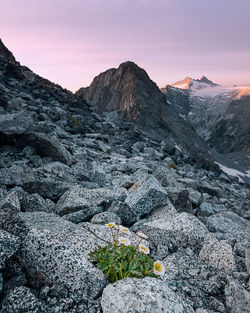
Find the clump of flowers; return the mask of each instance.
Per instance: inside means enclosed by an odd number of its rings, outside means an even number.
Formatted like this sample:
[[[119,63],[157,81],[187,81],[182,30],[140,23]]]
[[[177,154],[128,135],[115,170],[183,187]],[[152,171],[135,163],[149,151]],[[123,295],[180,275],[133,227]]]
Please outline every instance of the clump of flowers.
[[[129,229],[111,222],[106,225],[111,231],[112,241],[106,247],[100,247],[89,253],[89,261],[91,262],[101,269],[110,282],[114,282],[127,277],[132,277],[141,278],[146,276],[157,277],[164,275],[165,271],[163,263],[159,261],[154,261],[149,255],[150,251],[147,245],[141,242],[149,237],[141,232],[137,232],[138,240],[136,246],[132,245],[128,237],[131,235]]]

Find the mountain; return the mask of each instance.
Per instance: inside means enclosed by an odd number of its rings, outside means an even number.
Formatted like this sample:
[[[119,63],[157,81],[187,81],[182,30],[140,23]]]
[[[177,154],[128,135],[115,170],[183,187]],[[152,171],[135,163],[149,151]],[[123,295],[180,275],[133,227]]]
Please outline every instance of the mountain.
[[[96,77],[88,88],[81,89],[75,94],[79,97],[85,100],[98,112],[106,112],[117,111],[120,118],[129,122],[133,122],[135,126],[153,139],[159,142],[164,141],[170,143],[174,146],[178,146],[182,152],[206,167],[213,166],[213,160],[209,154],[206,146],[190,124],[184,119],[174,112],[166,102],[165,98],[155,83],[149,77],[145,71],[132,62],[124,62],[116,69],[111,69],[103,73]]]
[[[210,86],[210,87],[214,86],[218,86],[218,85],[214,83],[206,77],[204,76],[203,76],[199,79],[195,79],[188,77],[171,85],[173,87],[185,90],[196,89],[200,89],[205,88]]]
[[[166,95],[167,102],[173,110],[188,120],[194,127],[199,135],[208,143],[210,147],[217,149],[220,153],[236,153],[240,152],[245,153],[249,146],[249,123],[247,122],[250,112],[249,98],[250,92],[250,86],[236,87],[228,87],[220,86],[203,77],[201,80],[186,79],[173,85],[168,85],[160,90]],[[182,82],[186,81],[186,85]]]

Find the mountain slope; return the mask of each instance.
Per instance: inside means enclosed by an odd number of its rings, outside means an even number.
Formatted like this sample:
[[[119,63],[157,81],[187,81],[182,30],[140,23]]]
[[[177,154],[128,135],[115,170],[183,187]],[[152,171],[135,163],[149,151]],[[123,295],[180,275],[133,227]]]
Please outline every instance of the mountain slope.
[[[249,100],[250,90],[250,86],[240,87],[225,87],[217,85],[207,79],[195,80],[186,78],[185,80],[176,83],[171,86],[169,85],[161,89],[166,95],[167,101],[173,110],[185,117],[195,128],[197,132],[204,140],[208,142],[209,146],[216,149],[222,153],[246,152],[249,146],[249,124],[250,104]]]
[[[178,145],[181,149],[182,153],[201,163],[205,167],[213,167],[213,161],[208,153],[207,148],[202,139],[196,133],[192,126],[184,119],[174,112],[166,102],[164,96],[160,91],[156,84],[151,80],[145,71],[132,62],[126,62],[120,65],[118,69],[111,69],[101,74],[94,79],[90,87],[79,90],[76,95],[83,98],[94,107],[97,112],[104,112],[117,111],[120,118],[132,122],[141,130],[155,140],[170,142],[174,145]]]

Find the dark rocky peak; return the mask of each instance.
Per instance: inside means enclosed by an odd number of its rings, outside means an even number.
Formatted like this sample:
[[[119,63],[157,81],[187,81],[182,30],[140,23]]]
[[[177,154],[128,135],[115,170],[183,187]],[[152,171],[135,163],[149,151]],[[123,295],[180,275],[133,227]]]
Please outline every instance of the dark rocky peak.
[[[211,86],[217,86],[219,85],[210,80],[205,76],[202,76],[201,78],[196,81],[198,81],[203,82]]]
[[[1,39],[0,40],[0,57],[4,59],[9,62],[14,62],[16,61],[13,55],[7,48],[3,43]]]
[[[162,99],[160,101],[164,102],[164,98],[161,94],[156,84],[152,81],[150,79],[146,72],[134,63],[129,61],[121,64],[117,69],[113,68],[106,71],[95,77],[89,88],[82,88],[75,94],[84,97],[96,110],[105,112],[117,110],[121,118],[125,117],[131,120],[136,120],[141,109],[146,106],[151,104],[152,101],[156,101],[156,98]]]

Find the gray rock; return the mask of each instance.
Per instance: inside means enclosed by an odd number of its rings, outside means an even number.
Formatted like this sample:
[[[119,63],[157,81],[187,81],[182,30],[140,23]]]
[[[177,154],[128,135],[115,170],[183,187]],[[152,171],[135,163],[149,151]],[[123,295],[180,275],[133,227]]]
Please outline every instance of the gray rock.
[[[106,212],[108,211],[100,213],[99,213],[93,216],[91,220],[91,223],[98,224],[106,224],[110,222],[113,222],[118,225],[121,224],[121,218],[114,213],[112,212]]]
[[[126,198],[125,203],[131,207],[139,216],[149,213],[153,209],[162,205],[167,204],[168,198],[167,193],[156,179],[151,175],[147,180],[141,183],[136,183],[130,190],[130,195]]]
[[[145,145],[143,142],[137,142],[135,143],[131,146],[132,150],[133,150],[138,153],[142,152],[143,153]]]
[[[221,270],[230,271],[236,271],[236,266],[231,245],[225,241],[223,240],[221,241],[213,241],[205,242],[203,245],[201,250],[199,254],[200,258],[207,262],[211,265]]]
[[[138,216],[136,212],[129,206],[123,202],[114,202],[108,210],[109,211],[115,213],[121,220],[122,224],[127,225],[129,226],[133,224],[138,220]]]
[[[18,237],[12,235],[5,231],[0,229],[0,271],[4,266],[5,261],[13,255],[18,249],[20,245],[20,241]]]
[[[8,136],[15,135],[19,135],[24,133],[33,123],[33,118],[34,114],[31,114],[25,111],[20,111],[22,112],[12,114],[8,114],[0,115],[0,133],[4,133],[3,134]]]
[[[222,303],[217,303],[221,296],[221,290],[223,290],[225,285],[225,278],[222,280],[223,276],[219,276],[215,269],[211,268],[209,264],[200,259],[198,255],[189,248],[185,249],[180,248],[178,251],[167,256],[163,261],[166,269],[163,280],[170,284],[171,288],[178,294],[186,297],[193,305],[195,307],[204,308],[208,308],[217,312],[217,310],[220,306],[224,307]]]
[[[215,213],[213,207],[211,203],[206,202],[202,202],[200,205],[198,212],[199,215],[202,216],[209,216],[214,214]]]
[[[237,281],[232,280],[231,279],[225,289],[225,293],[226,305],[229,313],[249,313],[250,303],[250,292],[249,292],[240,285]]]
[[[22,211],[24,212],[43,211],[47,212],[47,206],[45,201],[40,195],[36,194],[29,194],[20,188],[17,192],[19,200],[20,200],[21,208]]]
[[[247,248],[245,251],[245,262],[248,274],[250,275],[250,248]]]
[[[3,278],[1,272],[0,274],[0,295],[2,293],[3,285]]]
[[[11,290],[3,300],[3,307],[4,311],[2,312],[11,313],[19,313],[23,312],[28,313],[48,313],[52,312],[50,308],[44,303],[40,300],[31,292],[29,288],[22,286],[15,288]]]
[[[141,230],[149,237],[149,241],[153,243],[156,247],[159,244],[168,245],[170,244],[175,247],[187,247],[198,248],[203,242],[214,238],[209,232],[204,224],[199,221],[196,217],[188,213],[178,213],[170,219],[165,218],[160,220],[159,219],[152,222],[149,222],[143,225]]]
[[[26,230],[23,224],[18,217],[17,214],[20,210],[21,209],[19,199],[16,191],[13,191],[7,195],[5,199],[1,201],[0,206],[0,228],[16,236],[21,236],[25,235]]]
[[[168,196],[175,208],[178,212],[184,212],[193,213],[193,209],[192,204],[189,197],[189,191],[182,188],[180,191],[178,188],[168,188]]]
[[[99,149],[105,153],[110,154],[111,152],[111,147],[103,142],[104,141],[97,140],[96,142],[98,145]]]
[[[1,188],[0,189],[0,204],[2,200],[7,196],[8,192],[5,190]]]
[[[102,207],[89,207],[91,208],[81,210],[76,212],[65,215],[62,218],[68,221],[72,222],[76,224],[87,221],[91,218],[96,214],[100,213],[104,210],[103,209]]]
[[[168,199],[168,204],[161,207],[157,208],[151,212],[147,219],[150,222],[159,219],[170,219],[177,213],[178,213],[177,211],[169,199]]]
[[[69,183],[62,181],[51,179],[45,179],[41,180],[34,178],[22,184],[22,188],[26,191],[31,194],[35,194],[36,193],[46,199],[47,198],[53,201],[58,201],[61,196],[69,189],[71,185]]]
[[[98,183],[98,184],[100,187],[104,187],[106,183],[106,177],[104,173],[96,169],[96,166],[95,166],[90,162],[86,160],[78,164],[74,167],[75,176],[78,180],[79,181],[90,181]]]
[[[71,295],[79,296],[86,301],[89,298],[94,298],[99,295],[106,283],[103,273],[88,261],[88,256],[89,252],[99,245],[103,244],[103,241],[97,238],[84,228],[62,219],[54,214],[50,214],[42,212],[34,212],[32,213],[20,213],[21,218],[23,219],[26,225],[30,230],[23,243],[19,253],[19,260],[26,271],[29,283],[35,287],[40,287],[47,284],[53,284],[59,287],[67,289]]]
[[[27,133],[23,136],[21,140],[22,140],[23,144],[33,146],[40,155],[46,157],[50,157],[54,160],[59,161],[68,165],[72,165],[72,157],[70,153],[66,150],[64,146],[55,136],[51,137],[47,134],[44,134],[36,132],[31,132],[33,133]]]
[[[9,185],[14,186],[21,186],[25,183],[30,182],[31,180],[35,181],[35,172],[31,169],[25,165],[21,166],[17,165],[14,165],[9,168],[4,168],[0,169],[0,184],[6,185],[9,186]]]
[[[176,173],[176,171],[168,166],[163,166],[161,165],[156,167],[158,168],[153,172],[153,176],[158,180],[163,187],[179,185],[177,181],[178,176]]]
[[[20,203],[17,192],[15,191],[13,191],[4,198],[0,203],[0,212],[3,211],[7,210],[5,209],[11,210],[11,212],[19,212],[21,208]]]
[[[201,197],[201,193],[195,190],[189,190],[189,196],[191,203],[197,206],[199,205]]]
[[[220,212],[222,213],[215,214],[207,218],[206,223],[207,226],[210,232],[215,232],[216,237],[219,239],[223,239],[238,238],[239,240],[243,240],[245,239],[249,241],[250,239],[250,221],[248,221],[244,219],[236,214],[232,212]]]
[[[224,196],[223,190],[222,192],[221,188],[212,186],[211,184],[206,181],[201,181],[198,186],[198,190],[203,193],[207,193],[212,196],[215,196],[219,198],[220,198]]]
[[[57,204],[57,208],[56,210],[57,214],[62,215],[72,213],[85,208],[87,209],[92,206],[98,206],[108,204],[113,201],[118,200],[124,190],[123,188],[113,190],[106,188],[89,189],[78,186],[74,186],[67,191],[60,199]]]
[[[195,311],[179,297],[164,283],[160,279],[146,277],[142,279],[131,278],[127,278],[108,285],[104,290],[102,295],[101,304],[104,313],[116,312],[131,313],[142,313],[146,312],[163,313],[194,313]]]

